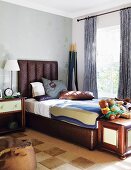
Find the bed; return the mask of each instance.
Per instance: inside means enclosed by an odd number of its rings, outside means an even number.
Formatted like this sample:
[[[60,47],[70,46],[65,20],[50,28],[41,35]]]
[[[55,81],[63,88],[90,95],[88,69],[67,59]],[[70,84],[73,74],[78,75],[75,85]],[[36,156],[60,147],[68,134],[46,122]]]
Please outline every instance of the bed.
[[[80,145],[86,147],[91,150],[95,149],[97,145],[97,138],[98,134],[97,129],[91,128],[87,128],[81,127],[71,124],[61,121],[42,116],[43,115],[38,115],[31,112],[26,112],[26,126],[33,129],[47,134],[56,137],[75,143]],[[30,83],[36,81],[41,81],[41,78],[44,77],[51,80],[57,80],[58,78],[58,63],[55,61],[45,61],[25,60],[19,60],[18,62],[20,67],[20,71],[18,73],[18,89],[23,97],[31,98],[32,95]]]

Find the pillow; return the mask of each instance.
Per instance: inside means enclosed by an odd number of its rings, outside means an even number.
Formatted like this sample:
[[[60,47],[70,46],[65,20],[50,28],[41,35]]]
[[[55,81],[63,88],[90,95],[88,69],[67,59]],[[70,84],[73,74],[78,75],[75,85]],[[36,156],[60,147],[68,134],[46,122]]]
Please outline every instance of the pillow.
[[[94,98],[93,93],[88,91],[64,91],[60,93],[59,99],[63,99],[78,100],[90,100]]]
[[[59,97],[59,93],[64,90],[67,90],[67,88],[63,81],[61,80],[50,80],[43,78],[42,77],[43,86],[44,84],[45,91],[48,96],[50,96],[54,98],[58,98]]]
[[[32,97],[43,95],[45,95],[45,92],[43,84],[40,82],[33,82],[31,83],[30,83],[32,87]]]
[[[34,99],[36,99],[38,101],[42,101],[46,100],[53,99],[52,97],[45,95],[41,95],[39,96],[35,96]]]

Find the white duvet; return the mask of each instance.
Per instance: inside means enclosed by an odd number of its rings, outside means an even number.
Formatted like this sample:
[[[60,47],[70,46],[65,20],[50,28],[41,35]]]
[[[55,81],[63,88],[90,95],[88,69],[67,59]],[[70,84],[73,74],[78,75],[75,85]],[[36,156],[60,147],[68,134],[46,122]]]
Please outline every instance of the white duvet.
[[[32,98],[28,99],[26,99],[25,103],[26,111],[29,112],[44,116],[45,117],[51,118],[49,110],[50,107],[56,105],[56,104],[65,102],[65,100],[54,99],[50,100],[41,101],[39,102]]]

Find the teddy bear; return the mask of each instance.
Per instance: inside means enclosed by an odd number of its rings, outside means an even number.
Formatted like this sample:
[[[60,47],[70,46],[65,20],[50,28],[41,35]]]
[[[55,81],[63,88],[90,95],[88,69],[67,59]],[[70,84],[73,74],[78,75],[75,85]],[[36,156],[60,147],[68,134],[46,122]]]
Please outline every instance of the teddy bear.
[[[115,102],[115,100],[111,99],[109,99],[107,100],[110,110],[115,113],[117,117],[118,117],[122,116],[120,115],[126,112],[126,110],[122,105],[122,103],[118,102],[120,103]]]
[[[115,103],[120,107],[121,111],[122,109],[125,113],[127,110],[124,105],[124,102],[122,101],[115,101]]]
[[[104,118],[111,120],[113,120],[117,118],[117,117],[116,113],[110,110],[108,102],[105,100],[100,100],[99,103],[101,110],[101,111],[104,116]]]
[[[110,110],[115,112],[116,115],[117,113],[117,117],[120,117],[130,119],[131,117],[131,113],[127,107],[125,106],[125,102],[123,101],[117,101],[110,99],[107,100],[107,101],[109,105]]]
[[[116,102],[116,101],[112,99],[108,99],[106,100],[100,100],[99,103],[101,110],[101,111],[104,116],[104,118],[111,120],[112,120],[116,119],[120,117],[128,119],[131,119],[131,110],[130,113],[127,109],[126,111],[126,108],[122,106],[123,102]]]

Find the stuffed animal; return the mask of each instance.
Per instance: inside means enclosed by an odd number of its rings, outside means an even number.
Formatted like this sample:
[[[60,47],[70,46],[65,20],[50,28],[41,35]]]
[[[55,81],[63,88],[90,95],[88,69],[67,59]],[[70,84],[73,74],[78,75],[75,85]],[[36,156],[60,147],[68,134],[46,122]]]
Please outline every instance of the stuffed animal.
[[[129,111],[131,111],[131,103],[129,103],[125,101],[123,105],[124,105],[125,108]]]
[[[125,112],[127,112],[127,110],[125,106],[124,107],[124,102],[122,101],[115,101],[116,103],[120,108],[122,110]]]
[[[101,111],[105,118],[111,120],[113,120],[120,117],[124,118],[131,119],[131,111],[126,110],[124,106],[123,108],[123,102],[115,102],[115,100],[111,99],[107,99],[109,100],[101,100],[100,99],[99,104],[101,108]]]
[[[111,111],[114,111],[117,115],[118,113],[119,117],[126,118],[127,119],[131,119],[131,110],[130,112],[129,107],[128,109],[126,105],[131,106],[131,105],[129,105],[125,102],[130,100],[128,99],[123,99],[127,101],[115,101],[111,99],[108,99],[109,109],[110,107]]]
[[[100,100],[99,103],[101,110],[101,111],[104,116],[104,118],[111,120],[114,120],[116,118],[116,114],[110,110],[108,103],[106,100]]]
[[[127,111],[131,111],[131,99],[129,98],[122,99],[116,98],[115,98],[117,102],[123,102],[123,106],[125,107]]]
[[[131,112],[126,112],[122,114],[121,115],[120,117],[128,119],[131,119]]]
[[[131,111],[131,99],[130,98],[126,98],[123,100],[125,108],[129,111]]]
[[[121,107],[122,105],[116,103],[115,100],[111,99],[108,99],[107,101],[110,109],[113,113],[114,111],[114,113],[118,119],[121,115],[121,114],[125,113],[125,111],[123,107]]]

